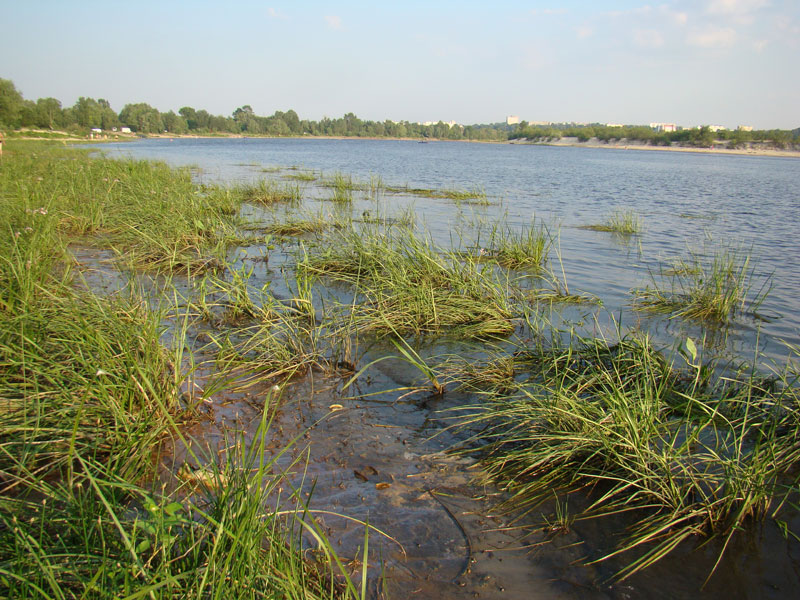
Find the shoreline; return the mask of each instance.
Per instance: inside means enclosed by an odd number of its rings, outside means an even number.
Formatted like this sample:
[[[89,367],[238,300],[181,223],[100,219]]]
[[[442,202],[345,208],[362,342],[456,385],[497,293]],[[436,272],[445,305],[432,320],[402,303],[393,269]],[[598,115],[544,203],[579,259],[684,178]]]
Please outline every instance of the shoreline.
[[[562,138],[562,140],[543,142],[536,142],[509,140],[509,144],[541,146],[590,148],[642,151],[688,152],[686,153],[755,156],[800,158],[800,151],[794,150],[784,150],[769,148],[756,148],[752,147],[736,149],[717,147],[706,148],[687,146],[657,146],[639,143],[623,143],[619,142],[609,143],[600,142],[595,139],[584,142],[578,142],[576,138]]]
[[[772,148],[752,147],[732,149],[720,147],[705,148],[679,145],[669,146],[656,146],[642,143],[610,142],[601,142],[594,138],[585,142],[580,142],[575,138],[563,138],[553,141],[503,140],[457,140],[433,138],[422,140],[418,138],[402,137],[348,136],[279,136],[231,134],[149,134],[142,136],[135,134],[122,134],[116,132],[103,139],[97,137],[90,139],[76,136],[62,137],[45,137],[16,135],[5,140],[49,141],[89,143],[108,143],[134,141],[142,139],[258,139],[339,140],[408,141],[422,143],[430,142],[496,144],[583,148],[613,149],[619,150],[679,152],[705,154],[792,158],[800,158],[800,150],[784,150]]]

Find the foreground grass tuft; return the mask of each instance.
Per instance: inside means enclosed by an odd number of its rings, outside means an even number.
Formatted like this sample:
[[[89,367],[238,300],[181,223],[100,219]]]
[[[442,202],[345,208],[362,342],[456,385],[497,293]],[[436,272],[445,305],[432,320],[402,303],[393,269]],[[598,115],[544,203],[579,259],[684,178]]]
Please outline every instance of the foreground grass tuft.
[[[570,492],[589,488],[591,505],[580,520],[627,512],[632,522],[627,538],[600,560],[624,553],[632,559],[619,575],[626,576],[654,564],[681,543],[701,535],[722,539],[722,553],[732,537],[750,522],[764,518],[790,494],[798,479],[795,467],[800,459],[800,424],[794,372],[785,371],[775,380],[765,380],[745,371],[714,383],[707,366],[699,364],[694,344],[687,341],[688,374],[678,372],[645,338],[628,338],[612,345],[598,339],[540,349],[515,356],[513,368],[503,361],[501,370],[491,365],[469,381],[490,384],[486,406],[463,417],[462,424],[481,429],[472,440],[479,446],[490,480],[508,492],[508,508],[532,507],[551,496],[554,489]],[[525,368],[529,374],[528,380],[513,377]]]

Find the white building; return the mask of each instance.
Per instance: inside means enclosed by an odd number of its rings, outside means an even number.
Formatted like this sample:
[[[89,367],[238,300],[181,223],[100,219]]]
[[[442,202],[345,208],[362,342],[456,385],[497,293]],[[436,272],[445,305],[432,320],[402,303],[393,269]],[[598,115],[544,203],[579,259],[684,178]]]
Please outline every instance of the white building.
[[[510,126],[511,125],[519,124],[520,122],[520,117],[516,115],[510,115],[506,117],[506,124]]]
[[[673,132],[677,131],[677,125],[673,123],[650,123],[650,128],[655,130],[659,132]]]

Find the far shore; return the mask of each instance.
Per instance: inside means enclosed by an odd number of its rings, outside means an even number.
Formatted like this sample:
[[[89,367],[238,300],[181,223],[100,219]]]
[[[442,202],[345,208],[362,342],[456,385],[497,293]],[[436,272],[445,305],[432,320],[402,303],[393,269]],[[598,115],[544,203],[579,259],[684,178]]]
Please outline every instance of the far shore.
[[[5,139],[22,140],[46,140],[87,143],[101,143],[132,141],[140,139],[297,139],[362,140],[385,140],[406,141],[504,144],[588,148],[599,148],[623,150],[632,150],[699,153],[704,154],[720,154],[754,156],[800,158],[800,150],[768,148],[761,144],[749,144],[746,148],[729,149],[722,144],[709,147],[698,147],[674,144],[670,146],[658,146],[623,140],[612,142],[604,142],[594,138],[580,143],[576,137],[567,137],[556,140],[544,141],[532,141],[525,139],[496,141],[492,140],[454,140],[434,138],[414,138],[335,136],[279,136],[228,134],[224,133],[214,134],[147,134],[143,136],[133,133],[110,132],[101,136],[84,137],[56,131],[47,133],[57,134],[64,133],[63,137],[55,137],[27,136],[23,134],[16,134]]]

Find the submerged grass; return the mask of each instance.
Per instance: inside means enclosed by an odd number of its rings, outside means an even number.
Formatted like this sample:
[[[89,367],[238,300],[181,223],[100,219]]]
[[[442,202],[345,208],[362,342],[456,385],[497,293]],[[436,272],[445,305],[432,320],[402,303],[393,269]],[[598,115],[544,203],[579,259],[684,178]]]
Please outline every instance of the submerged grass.
[[[640,233],[643,228],[642,218],[635,212],[631,210],[617,210],[609,215],[605,223],[600,224],[580,226],[579,228],[597,231],[615,233],[623,235],[632,235]]]
[[[486,193],[484,189],[477,187],[470,189],[443,189],[421,188],[411,187],[407,186],[386,186],[385,190],[389,193],[413,195],[422,197],[444,199],[448,199],[458,201],[475,201],[488,204]]]
[[[634,307],[638,309],[667,314],[671,316],[715,322],[726,324],[745,309],[754,314],[769,292],[769,280],[765,281],[759,290],[752,292],[752,285],[755,277],[750,254],[742,250],[722,249],[715,252],[710,258],[694,255],[688,260],[681,260],[674,267],[664,270],[659,279],[666,284],[667,289],[662,289],[654,277],[652,286],[634,291],[635,301]]]

